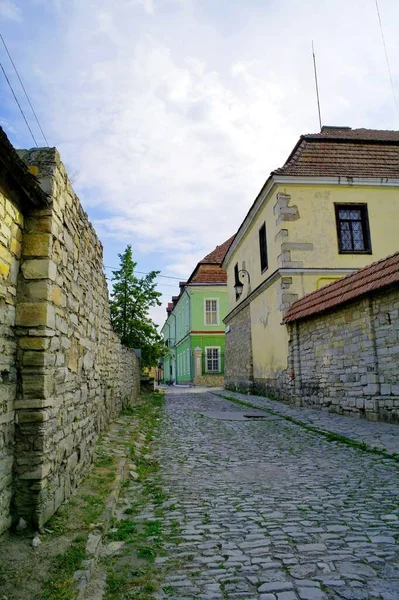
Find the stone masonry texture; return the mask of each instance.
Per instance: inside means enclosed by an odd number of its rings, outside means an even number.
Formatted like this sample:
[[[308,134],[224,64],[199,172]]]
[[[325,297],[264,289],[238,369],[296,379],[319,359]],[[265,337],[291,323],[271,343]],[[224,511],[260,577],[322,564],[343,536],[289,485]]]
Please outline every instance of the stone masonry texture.
[[[139,382],[139,365],[135,354],[122,346],[111,328],[107,287],[103,271],[102,248],[96,234],[71,187],[57,150],[50,148],[19,152],[22,159],[37,172],[41,187],[49,195],[51,202],[47,208],[26,210],[23,216],[13,193],[8,197],[0,193],[0,346],[2,350],[0,361],[0,533],[21,516],[38,527],[48,519],[77,486],[91,464],[95,441],[99,434],[119,412],[124,404],[134,401],[138,394]]]
[[[225,384],[229,389],[240,390],[252,389],[253,379],[253,366],[252,351],[251,326],[250,305],[248,305],[231,318],[227,323],[230,329],[226,334],[225,343],[225,369],[224,378]]]
[[[291,342],[290,362],[293,375],[293,397],[295,401],[306,405],[329,410],[347,415],[365,417],[371,420],[399,422],[399,290],[388,288],[320,315],[299,321],[290,326],[292,343]]]
[[[168,533],[177,523],[180,530],[167,540],[165,555],[156,559],[161,587],[153,596],[158,599],[195,600],[396,600],[399,596],[399,563],[398,540],[399,529],[397,464],[392,460],[326,439],[278,416],[268,414],[264,420],[230,420],[233,411],[248,414],[248,408],[236,405],[209,392],[195,393],[191,390],[168,389],[165,410],[154,444],[154,453],[159,461],[165,499],[161,518],[154,503],[146,505],[137,520],[162,520],[161,525]],[[137,482],[132,480],[119,501],[118,516],[129,519],[128,509],[136,499]],[[127,545],[124,560],[136,567],[136,548]],[[393,425],[363,422],[370,427],[391,429]],[[325,418],[337,420],[339,416],[326,414]]]
[[[0,533],[11,524],[10,506],[12,494],[12,476],[14,429],[14,408],[17,386],[17,378],[16,357],[17,347],[14,332],[18,270],[21,248],[23,225],[23,216],[19,206],[16,202],[11,202],[9,198],[9,191],[2,186],[0,190]]]

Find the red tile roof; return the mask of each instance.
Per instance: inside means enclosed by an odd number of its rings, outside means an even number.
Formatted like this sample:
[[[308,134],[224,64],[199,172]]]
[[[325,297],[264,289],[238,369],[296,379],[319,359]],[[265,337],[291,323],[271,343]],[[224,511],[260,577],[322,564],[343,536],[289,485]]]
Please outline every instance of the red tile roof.
[[[168,303],[166,310],[168,314],[171,312],[176,305],[182,294],[185,286],[191,284],[227,284],[227,273],[221,268],[221,264],[229,248],[233,241],[235,236],[233,235],[221,245],[216,247],[213,251],[204,257],[197,265],[186,282],[179,282],[180,290],[180,295],[172,297],[172,303]]]
[[[393,131],[324,127],[320,133],[302,135],[283,167],[274,170],[271,175],[306,176],[316,176],[378,178],[399,178],[399,131]]]
[[[227,283],[227,273],[218,265],[211,265],[203,264],[199,263],[195,271],[189,279],[188,283],[192,284],[199,283]]]
[[[216,247],[212,252],[207,255],[201,260],[199,264],[216,264],[220,265],[223,261],[225,256],[231,245],[234,239],[235,235],[233,235],[221,245]]]
[[[366,267],[326,286],[321,289],[307,295],[293,303],[282,321],[285,323],[293,322],[322,312],[352,300],[376,290],[393,285],[399,284],[399,251],[395,254]]]
[[[207,283],[211,284],[220,283],[227,283],[227,274],[221,267],[223,260],[233,241],[235,236],[233,235],[221,245],[216,247],[213,251],[204,257],[196,266],[186,283]]]

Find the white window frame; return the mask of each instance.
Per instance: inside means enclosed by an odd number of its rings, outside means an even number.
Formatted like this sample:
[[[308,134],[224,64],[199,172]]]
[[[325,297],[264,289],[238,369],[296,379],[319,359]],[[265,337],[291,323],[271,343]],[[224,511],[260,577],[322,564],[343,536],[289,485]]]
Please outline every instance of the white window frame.
[[[219,325],[219,298],[205,298],[204,301],[204,326],[209,327],[213,327]],[[209,301],[215,301],[216,303],[216,323],[211,323],[211,324],[206,322],[206,313],[207,315],[206,307],[206,302]]]
[[[205,372],[208,373],[220,373],[221,371],[221,347],[219,346],[206,346],[205,349]],[[218,369],[216,370],[208,370],[208,350],[217,350],[218,352]]]

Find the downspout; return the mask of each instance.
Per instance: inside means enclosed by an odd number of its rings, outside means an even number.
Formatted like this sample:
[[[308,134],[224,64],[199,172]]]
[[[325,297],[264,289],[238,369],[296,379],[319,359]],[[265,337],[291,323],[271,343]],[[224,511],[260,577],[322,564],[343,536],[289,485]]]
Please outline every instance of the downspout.
[[[176,348],[177,334],[177,320],[176,316],[172,311],[170,316],[173,316],[175,320],[175,332],[174,345],[174,349]],[[174,350],[174,355],[175,373],[175,380],[177,384],[177,363],[176,350]]]
[[[190,371],[190,380],[192,383],[194,378],[193,371],[193,358],[192,354],[191,337],[190,333],[191,331],[191,300],[191,296],[188,292],[185,286],[183,291],[187,294],[188,298],[188,310],[189,332],[189,349]]]

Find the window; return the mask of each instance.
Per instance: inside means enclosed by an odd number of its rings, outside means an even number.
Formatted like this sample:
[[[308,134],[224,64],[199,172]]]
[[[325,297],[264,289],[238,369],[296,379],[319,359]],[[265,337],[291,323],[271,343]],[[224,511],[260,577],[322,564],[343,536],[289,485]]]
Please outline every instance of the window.
[[[235,284],[236,286],[239,282],[239,271],[238,264],[237,262],[234,268],[234,272]],[[241,295],[236,292],[235,296],[236,298],[236,302],[239,298],[240,296]]]
[[[205,325],[218,325],[218,303],[217,299],[205,299]]]
[[[268,267],[267,247],[266,232],[266,227],[265,222],[259,230],[259,240],[260,258],[261,272],[263,273]]]
[[[206,372],[220,372],[220,367],[219,365],[220,361],[220,347],[206,347]]]
[[[339,250],[340,253],[371,253],[371,246],[367,208],[367,204],[352,204],[348,205],[335,205]]]

